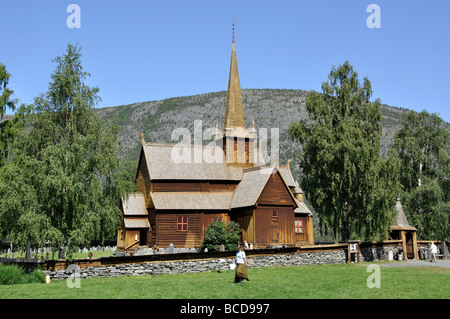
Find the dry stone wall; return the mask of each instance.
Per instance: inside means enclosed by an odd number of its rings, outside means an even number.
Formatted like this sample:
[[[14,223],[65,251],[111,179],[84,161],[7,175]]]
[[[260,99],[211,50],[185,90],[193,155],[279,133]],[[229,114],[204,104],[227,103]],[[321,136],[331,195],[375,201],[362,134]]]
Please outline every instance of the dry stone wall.
[[[105,277],[113,277],[127,275],[148,275],[171,274],[194,273],[209,271],[225,271],[230,269],[229,265],[234,262],[234,258],[218,258],[216,259],[190,260],[181,261],[151,262],[135,264],[124,264],[108,266],[80,268],[78,267],[68,267],[69,270],[44,271],[44,273],[49,275],[53,279],[65,279],[71,277],[75,274],[80,278]],[[258,268],[282,266],[293,266],[323,264],[333,264],[346,263],[346,254],[344,250],[336,250],[336,251],[284,254],[265,256],[252,256],[247,258],[250,268]]]

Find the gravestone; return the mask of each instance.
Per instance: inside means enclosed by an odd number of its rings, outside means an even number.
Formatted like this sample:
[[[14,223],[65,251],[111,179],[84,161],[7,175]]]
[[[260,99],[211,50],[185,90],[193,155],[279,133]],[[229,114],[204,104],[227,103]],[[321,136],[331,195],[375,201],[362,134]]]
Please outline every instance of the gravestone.
[[[389,251],[388,254],[388,259],[389,261],[393,261],[393,251]]]
[[[220,246],[220,250],[221,252],[225,251],[225,247],[222,243]]]

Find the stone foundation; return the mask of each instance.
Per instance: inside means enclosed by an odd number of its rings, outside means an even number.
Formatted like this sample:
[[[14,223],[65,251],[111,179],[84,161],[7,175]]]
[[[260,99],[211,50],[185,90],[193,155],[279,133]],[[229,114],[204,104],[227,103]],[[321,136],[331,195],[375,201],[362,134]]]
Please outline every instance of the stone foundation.
[[[218,258],[218,259],[157,262],[151,262],[135,264],[124,264],[108,266],[80,268],[78,267],[68,267],[70,270],[43,271],[53,279],[65,279],[75,275],[80,278],[105,277],[113,277],[125,275],[148,275],[171,274],[194,273],[209,271],[225,271],[230,269],[229,265],[234,262],[234,258]],[[269,256],[252,256],[247,258],[250,268],[259,268],[279,266],[294,266],[305,265],[328,264],[339,264],[346,263],[346,254],[344,250],[337,250],[333,251],[271,255]]]

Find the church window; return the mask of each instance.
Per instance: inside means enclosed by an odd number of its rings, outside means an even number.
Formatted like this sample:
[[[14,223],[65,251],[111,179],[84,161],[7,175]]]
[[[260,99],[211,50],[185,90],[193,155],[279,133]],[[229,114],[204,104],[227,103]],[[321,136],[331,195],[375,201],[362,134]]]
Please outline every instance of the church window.
[[[186,216],[177,216],[177,231],[182,231],[187,232],[188,230],[188,217]]]
[[[301,219],[297,219],[296,217],[295,222],[295,233],[303,233],[303,220]]]

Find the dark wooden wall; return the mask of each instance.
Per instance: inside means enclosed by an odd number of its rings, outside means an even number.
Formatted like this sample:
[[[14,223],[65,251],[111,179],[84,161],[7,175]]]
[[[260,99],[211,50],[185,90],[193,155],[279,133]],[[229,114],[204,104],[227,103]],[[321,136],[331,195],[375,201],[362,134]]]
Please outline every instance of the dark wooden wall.
[[[147,207],[151,207],[154,205],[153,204],[149,195],[151,190],[151,182],[145,158],[144,152],[141,151],[140,158],[138,166],[138,170],[136,178],[136,188],[137,192],[144,194]]]
[[[196,248],[200,247],[203,239],[205,230],[208,224],[215,218],[220,218],[225,222],[229,222],[230,218],[227,212],[213,212],[209,213],[199,212],[193,212],[187,211],[185,212],[174,212],[160,213],[156,214],[156,220],[155,245],[158,247],[168,247],[170,243],[174,244],[174,247],[181,248]],[[177,216],[188,216],[188,231],[177,231]]]
[[[280,245],[293,246],[295,245],[294,230],[294,213],[292,207],[286,207],[274,206],[270,207],[266,206],[258,206],[255,210],[254,218],[255,236],[256,248],[263,248],[272,245]],[[273,216],[275,212],[277,216]]]
[[[290,206],[294,207],[295,203],[290,194],[288,189],[283,182],[279,173],[271,175],[267,183],[258,200],[258,204],[261,205],[284,206]]]
[[[240,138],[227,136],[222,139],[223,147],[222,145],[225,155],[226,161],[230,166],[234,166],[253,167],[255,163],[254,144],[254,139],[244,138]]]
[[[303,232],[301,233],[295,233],[295,240],[296,245],[300,245],[303,244],[308,241],[308,227],[307,222],[308,224],[308,217],[304,216],[305,217],[297,217],[296,215],[296,219],[298,219],[302,221],[303,223]],[[295,228],[294,231],[295,232]]]
[[[233,191],[236,187],[238,183],[234,183],[227,181],[224,182],[220,181],[154,181],[152,186],[153,188],[152,192],[172,192],[201,191]]]
[[[254,230],[254,219],[253,214],[255,208],[251,207],[250,208],[246,208],[235,210],[230,213],[230,218],[239,224],[241,229],[240,238],[240,242],[242,243],[246,240],[248,244],[255,243]]]

